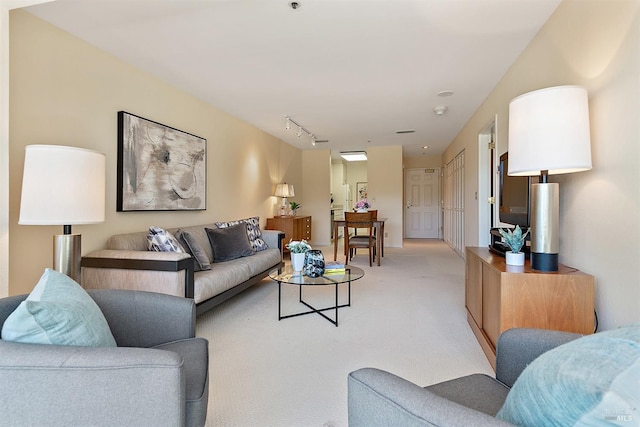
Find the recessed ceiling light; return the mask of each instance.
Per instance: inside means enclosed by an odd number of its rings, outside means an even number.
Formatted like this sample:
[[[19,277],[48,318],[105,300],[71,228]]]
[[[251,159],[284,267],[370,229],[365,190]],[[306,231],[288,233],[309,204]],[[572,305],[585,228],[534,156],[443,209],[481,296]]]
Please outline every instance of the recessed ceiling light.
[[[397,129],[396,134],[402,134],[415,133],[415,129],[407,129],[405,130],[398,130]]]
[[[441,116],[445,114],[447,112],[448,108],[447,106],[442,105],[434,108],[434,111],[436,115]]]
[[[454,91],[452,90],[445,90],[437,93],[437,96],[442,97],[446,97],[450,96],[454,94]]]
[[[367,160],[366,152],[362,151],[349,151],[347,152],[342,152],[340,153],[341,157],[347,161],[363,161]]]
[[[429,149],[429,146],[426,145],[421,148],[425,149]]]

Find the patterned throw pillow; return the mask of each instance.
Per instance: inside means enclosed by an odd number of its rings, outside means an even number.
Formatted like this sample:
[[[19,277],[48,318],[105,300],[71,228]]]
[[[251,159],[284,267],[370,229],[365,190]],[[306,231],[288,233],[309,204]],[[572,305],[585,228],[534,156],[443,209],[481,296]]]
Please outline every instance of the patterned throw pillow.
[[[247,226],[247,234],[252,247],[254,251],[258,252],[269,248],[266,243],[261,237],[262,235],[259,224],[259,217],[252,217],[233,221],[223,222],[216,222],[215,225],[219,228],[227,228],[244,222]]]
[[[148,248],[150,251],[165,252],[175,252],[184,253],[185,251],[173,235],[160,227],[152,226],[149,230],[147,237],[148,243]]]

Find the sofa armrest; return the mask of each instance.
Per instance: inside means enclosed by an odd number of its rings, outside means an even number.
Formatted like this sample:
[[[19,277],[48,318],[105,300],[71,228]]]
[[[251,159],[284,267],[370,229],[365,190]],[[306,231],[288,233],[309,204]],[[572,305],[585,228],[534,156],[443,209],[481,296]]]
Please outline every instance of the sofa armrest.
[[[110,250],[105,249],[92,252],[82,259],[83,277],[85,269],[137,270],[159,272],[171,272],[178,273],[184,277],[184,293],[180,295],[192,299],[194,295],[194,260],[188,253],[164,252],[144,251]],[[96,279],[90,277],[88,281],[84,281],[84,276],[82,285],[90,289],[109,287],[111,283],[93,283]],[[100,275],[100,280],[109,281],[108,275],[104,271]],[[155,291],[152,286],[150,289],[141,289]],[[114,278],[113,282],[122,281]],[[119,282],[119,286],[125,286]],[[162,293],[162,289],[156,291]]]
[[[277,248],[280,250],[281,258],[283,260],[284,250],[284,246],[283,241],[285,236],[284,232],[277,230],[262,230],[262,238],[267,244],[270,248]]]
[[[277,248],[282,250],[284,246],[283,245],[283,240],[285,235],[284,232],[277,230],[262,230],[262,238],[267,244],[270,248]]]
[[[105,290],[88,290],[89,294],[98,305],[103,313],[107,321],[118,346],[125,347],[151,347],[169,342],[195,337],[196,317],[196,309],[194,301],[190,299],[157,293],[137,291],[103,289]]]
[[[111,347],[105,348],[24,344],[0,340],[0,399],[3,403],[2,424],[11,425],[89,425],[102,426],[125,425],[183,425],[185,418],[185,380],[182,368],[183,360],[177,353],[154,349],[126,348]]]
[[[417,385],[387,372],[373,368],[364,368],[350,373],[348,377],[348,419],[350,427],[370,427],[398,425],[405,426],[449,426],[456,427],[466,425],[481,426],[507,426],[511,425],[488,415],[471,409],[436,395]]]
[[[563,344],[581,337],[582,335],[573,333],[558,331],[537,329],[519,328],[513,328],[502,333],[499,338],[496,351],[496,379],[508,386],[512,387],[518,377],[521,373],[532,361],[545,352]]]

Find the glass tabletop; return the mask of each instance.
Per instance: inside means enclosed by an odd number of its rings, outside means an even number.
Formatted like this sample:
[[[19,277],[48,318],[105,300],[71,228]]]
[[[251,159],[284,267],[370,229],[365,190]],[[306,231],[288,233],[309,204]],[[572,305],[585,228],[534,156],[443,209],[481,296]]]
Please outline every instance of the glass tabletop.
[[[344,274],[328,274],[315,278],[304,275],[302,271],[294,272],[292,266],[288,264],[279,272],[277,269],[273,270],[269,273],[269,277],[275,281],[288,284],[307,285],[330,285],[349,282],[362,278],[364,275],[364,271],[360,268],[353,266],[346,266]]]

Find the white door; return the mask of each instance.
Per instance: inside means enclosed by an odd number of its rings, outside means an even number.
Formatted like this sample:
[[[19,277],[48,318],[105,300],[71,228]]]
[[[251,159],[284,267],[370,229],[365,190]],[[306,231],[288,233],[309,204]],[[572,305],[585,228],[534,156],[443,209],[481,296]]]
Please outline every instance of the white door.
[[[439,190],[440,188],[439,179],[440,169],[408,169],[405,173],[405,195],[406,199],[405,210],[405,238],[439,238],[440,222]]]

